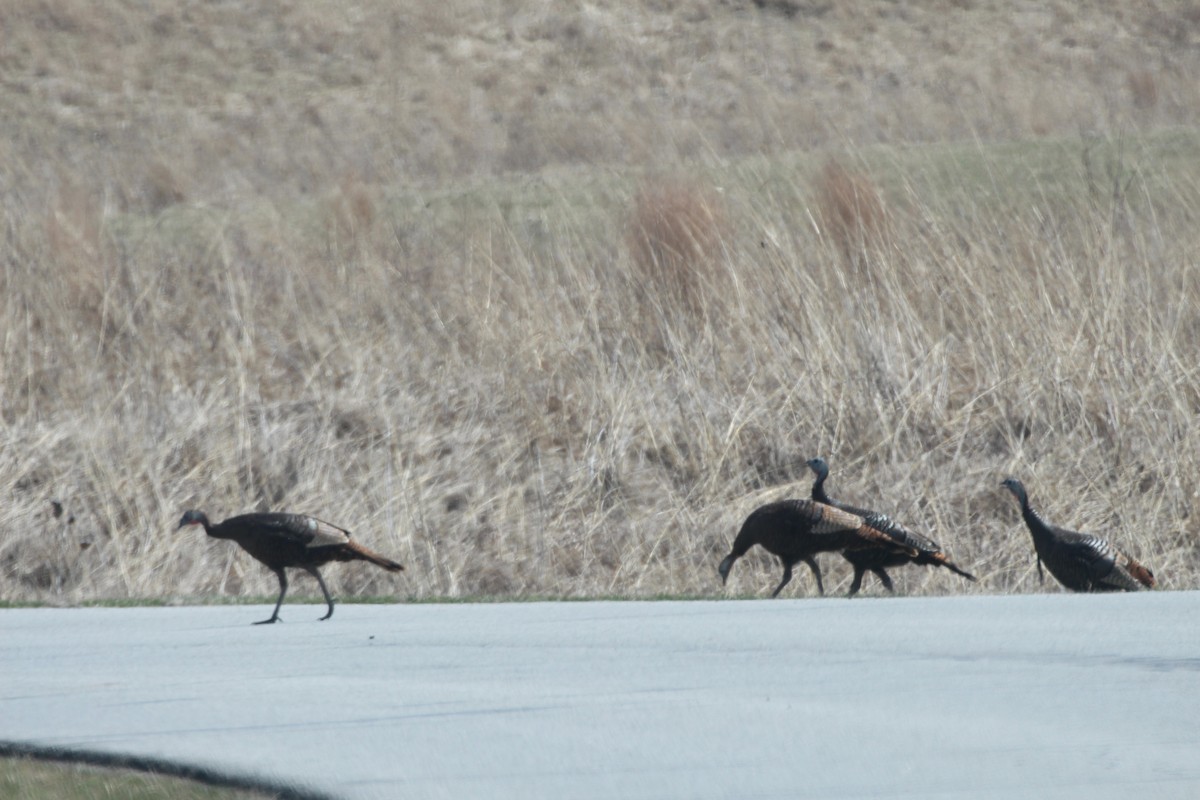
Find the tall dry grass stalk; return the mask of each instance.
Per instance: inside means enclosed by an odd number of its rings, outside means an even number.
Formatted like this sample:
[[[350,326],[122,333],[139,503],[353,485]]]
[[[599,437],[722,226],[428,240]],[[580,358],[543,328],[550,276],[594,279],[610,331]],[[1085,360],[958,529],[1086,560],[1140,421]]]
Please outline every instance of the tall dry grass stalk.
[[[880,192],[867,175],[853,171],[837,161],[831,160],[826,162],[818,177],[815,188],[816,203],[823,236],[840,252],[848,268],[852,271],[865,273],[869,271],[873,252],[887,249],[889,220]]]
[[[714,5],[681,22],[659,6],[527,7],[500,20],[486,3],[397,10],[369,1],[349,15],[318,4],[268,10],[157,1],[104,12],[72,0],[2,10],[5,108],[0,145],[0,600],[62,602],[135,597],[183,600],[274,594],[273,577],[230,546],[173,530],[184,508],[202,508],[215,518],[267,507],[319,513],[409,566],[399,579],[358,564],[328,570],[336,594],[400,597],[718,594],[715,567],[745,514],[761,501],[808,492],[807,457],[829,458],[832,494],[878,507],[931,534],[983,578],[977,586],[929,569],[897,572],[902,593],[1039,591],[1027,536],[998,481],[1017,473],[1049,520],[1107,533],[1154,569],[1166,588],[1195,587],[1200,394],[1197,248],[1200,140],[1165,124],[1195,122],[1197,70],[1187,11],[1111,13],[1106,5],[1025,13],[838,5],[818,20]],[[733,593],[765,593],[775,568],[760,554],[733,575]],[[850,571],[828,556],[831,591],[846,587]],[[1030,103],[1046,85],[1062,103]],[[1029,140],[1033,127],[1066,138]]]
[[[693,180],[669,179],[647,183],[639,189],[634,199],[626,236],[636,295],[642,302],[642,315],[649,322],[647,335],[663,341],[670,340],[671,329],[688,330],[692,322],[700,321],[730,288],[725,279],[724,247],[731,233],[727,209],[718,191]]]

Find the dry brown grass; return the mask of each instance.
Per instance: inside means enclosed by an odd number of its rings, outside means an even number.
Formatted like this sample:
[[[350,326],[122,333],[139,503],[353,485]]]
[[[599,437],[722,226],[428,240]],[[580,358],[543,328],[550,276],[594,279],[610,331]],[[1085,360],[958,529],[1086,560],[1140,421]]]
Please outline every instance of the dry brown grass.
[[[848,268],[853,271],[866,271],[869,267],[873,252],[886,247],[888,238],[888,220],[880,191],[866,175],[852,171],[840,163],[832,160],[826,163],[819,174],[814,192],[823,236],[835,246],[842,255]]]
[[[980,7],[766,4],[515,6],[503,15],[470,0],[398,12],[391,3],[281,6],[118,4],[100,14],[90,3],[55,0],[0,10],[2,81],[0,325],[0,600],[61,602],[150,597],[178,600],[274,593],[273,577],[234,548],[173,531],[182,509],[199,506],[215,518],[259,508],[318,512],[410,566],[400,579],[359,564],[329,569],[335,593],[396,596],[717,594],[715,565],[754,504],[808,491],[807,457],[828,456],[833,494],[884,508],[933,535],[983,579],[977,586],[926,569],[899,572],[904,593],[1037,590],[1027,536],[998,481],[1015,472],[1051,521],[1107,532],[1153,568],[1166,588],[1195,587],[1200,392],[1197,251],[1200,145],[1194,133],[1198,68],[1188,9],[1074,4]],[[774,568],[761,557],[734,573],[733,592],[767,592]],[[1130,75],[1153,74],[1154,104]],[[834,589],[850,571],[824,558]]]
[[[665,309],[668,313],[679,312],[691,317],[702,316],[707,306],[716,301],[724,288],[721,275],[723,248],[731,232],[724,202],[716,190],[693,181],[674,180],[654,180],[642,186],[636,194],[627,234],[632,269],[639,296],[649,300],[645,313],[654,314]],[[687,324],[677,318],[671,318],[674,324]]]

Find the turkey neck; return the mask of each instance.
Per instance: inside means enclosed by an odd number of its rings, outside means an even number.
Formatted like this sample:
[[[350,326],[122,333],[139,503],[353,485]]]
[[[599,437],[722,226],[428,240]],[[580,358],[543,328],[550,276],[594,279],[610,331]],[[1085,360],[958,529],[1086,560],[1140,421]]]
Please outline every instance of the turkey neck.
[[[828,496],[824,488],[824,483],[827,475],[823,474],[818,474],[811,491],[811,498],[816,501],[829,505],[834,505],[833,501]]]
[[[1026,498],[1022,498],[1021,505],[1021,513],[1031,533],[1035,545],[1035,549],[1040,553],[1052,546],[1053,535],[1048,525],[1030,506]]]
[[[204,528],[207,535],[214,538],[225,539],[236,539],[238,534],[237,530],[227,530],[225,522],[214,524],[204,524]]]
[[[735,559],[743,557],[749,550],[753,546],[758,543],[755,537],[755,531],[743,528],[736,537],[731,549],[730,554]]]

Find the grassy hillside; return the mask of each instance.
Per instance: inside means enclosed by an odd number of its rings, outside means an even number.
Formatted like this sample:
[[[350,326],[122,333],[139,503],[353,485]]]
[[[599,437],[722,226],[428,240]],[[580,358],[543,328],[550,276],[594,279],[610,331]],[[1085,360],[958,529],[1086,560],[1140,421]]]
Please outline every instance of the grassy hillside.
[[[1179,4],[804,3],[503,4],[279,3],[114,3],[102,14],[81,0],[0,9],[0,183],[5,242],[0,300],[0,600],[69,602],[136,597],[175,600],[274,592],[274,577],[232,547],[173,530],[182,510],[199,506],[215,518],[266,507],[317,512],[410,567],[399,579],[357,564],[327,570],[335,593],[409,596],[718,594],[715,567],[748,510],[768,499],[808,492],[807,457],[828,457],[833,495],[876,506],[929,533],[982,578],[977,586],[931,570],[899,570],[897,588],[908,593],[1038,591],[1029,538],[999,480],[1016,473],[1051,521],[1106,533],[1153,568],[1166,589],[1200,585],[1196,534],[1200,324],[1199,6]],[[733,572],[733,592],[767,592],[777,568],[755,557]],[[830,588],[846,587],[850,570],[825,556]]]

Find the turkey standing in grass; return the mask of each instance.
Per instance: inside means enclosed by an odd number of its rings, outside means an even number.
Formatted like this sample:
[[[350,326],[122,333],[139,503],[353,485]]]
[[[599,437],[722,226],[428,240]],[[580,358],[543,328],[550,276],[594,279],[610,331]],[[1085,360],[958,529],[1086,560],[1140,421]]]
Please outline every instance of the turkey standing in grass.
[[[808,564],[813,572],[820,593],[824,594],[820,571],[814,557],[816,553],[858,547],[879,545],[915,555],[915,551],[883,532],[872,528],[860,517],[825,504],[803,499],[789,499],[775,502],[759,507],[748,516],[736,537],[730,553],[720,564],[718,570],[724,584],[735,561],[757,544],[778,557],[784,568],[782,580],[772,593],[775,598],[791,579],[794,565],[802,561]]]
[[[200,525],[210,537],[233,540],[252,556],[274,572],[280,584],[280,594],[271,617],[254,624],[270,624],[280,620],[278,613],[288,588],[285,568],[292,567],[303,569],[317,580],[328,606],[327,614],[319,619],[325,620],[333,616],[334,604],[317,567],[332,561],[364,560],[377,565],[391,572],[402,571],[403,566],[351,540],[349,531],[306,515],[283,513],[253,513],[232,517],[218,524],[211,524],[204,512],[189,510],[184,513],[178,527]]]
[[[894,586],[885,568],[901,566],[910,563],[921,565],[935,565],[942,566],[972,581],[976,580],[975,576],[957,566],[946,555],[937,542],[898,523],[885,514],[852,506],[829,498],[824,489],[824,483],[830,469],[824,459],[818,457],[809,460],[807,464],[813,471],[816,477],[811,490],[812,499],[862,517],[871,527],[884,532],[916,551],[915,556],[892,548],[872,546],[845,550],[842,555],[853,565],[854,575],[848,595],[852,597],[859,591],[865,572],[870,571],[876,574],[887,591],[894,592]]]
[[[1025,488],[1019,480],[1010,477],[1001,482],[1018,500],[1024,520],[1032,535],[1036,553],[1039,578],[1044,582],[1042,563],[1066,589],[1078,592],[1133,591],[1154,587],[1156,582],[1151,570],[1116,549],[1106,540],[1096,535],[1069,530],[1048,524],[1030,507]]]

